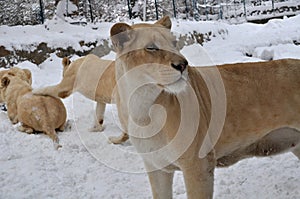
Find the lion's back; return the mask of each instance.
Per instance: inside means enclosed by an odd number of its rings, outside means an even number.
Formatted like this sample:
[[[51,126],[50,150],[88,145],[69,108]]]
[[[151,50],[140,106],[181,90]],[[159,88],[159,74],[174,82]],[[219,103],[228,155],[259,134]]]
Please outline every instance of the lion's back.
[[[24,95],[18,104],[18,117],[20,121],[38,131],[42,131],[48,128],[54,129],[58,128],[65,123],[66,119],[66,110],[63,102],[59,99],[49,96],[37,96],[30,93]]]

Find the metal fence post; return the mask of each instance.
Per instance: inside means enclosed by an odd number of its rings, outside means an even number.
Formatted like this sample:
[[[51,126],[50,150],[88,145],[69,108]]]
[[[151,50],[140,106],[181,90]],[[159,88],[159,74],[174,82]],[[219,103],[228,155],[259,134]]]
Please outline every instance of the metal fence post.
[[[199,12],[197,6],[197,0],[193,0],[193,16],[196,21],[200,20],[199,19]]]
[[[94,22],[94,19],[92,9],[91,2],[92,1],[88,0],[90,13],[91,18],[91,22]]]
[[[247,19],[246,8],[246,0],[243,0],[244,11],[245,19]]]
[[[44,22],[44,13],[43,4],[42,0],[39,0],[40,6],[40,14],[42,25]]]
[[[128,8],[129,17],[131,20],[132,16],[132,13],[130,5],[130,0],[127,0]]]
[[[143,11],[143,21],[146,21],[146,17],[147,5],[147,0],[144,0]]]
[[[186,15],[186,19],[188,19],[188,7],[187,0],[183,1],[185,2],[185,9]]]
[[[69,0],[66,0],[66,16],[69,17],[69,10],[68,12],[69,6]]]
[[[206,20],[208,20],[208,13],[207,8],[207,4],[206,0],[204,0],[205,10]]]
[[[175,0],[172,0],[173,4],[174,18],[176,18],[176,9]]]
[[[155,5],[156,15],[156,19],[157,21],[159,17],[158,16],[158,9],[157,0],[155,0]]]
[[[219,8],[219,19],[221,19],[222,21],[223,17],[223,5],[220,0],[218,0]]]

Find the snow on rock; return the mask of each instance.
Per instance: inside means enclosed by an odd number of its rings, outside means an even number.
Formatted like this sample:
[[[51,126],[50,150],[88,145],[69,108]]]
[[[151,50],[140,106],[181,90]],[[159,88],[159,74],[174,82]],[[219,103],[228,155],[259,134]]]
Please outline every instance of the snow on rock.
[[[274,56],[274,49],[272,48],[260,47],[256,47],[258,48],[255,48],[253,55],[253,56],[263,60],[270,61],[268,60],[273,60]]]
[[[69,46],[78,51],[83,50],[79,42],[84,41],[85,43],[98,41],[100,45],[103,39],[109,39],[109,29],[112,24],[110,23],[97,24],[97,26],[90,24],[84,26],[72,25],[66,22],[58,17],[52,20],[48,20],[42,25],[28,26],[1,26],[0,31],[0,44],[8,50],[22,50],[20,49],[36,46],[42,42],[47,43],[48,47],[56,48],[61,47],[69,47]]]
[[[281,44],[275,45],[268,47],[257,47],[254,49],[253,56],[263,60],[275,60],[285,58],[299,58],[300,53],[300,49],[299,46],[296,45],[291,43],[292,44]]]
[[[107,136],[118,135],[122,132],[119,127],[117,113],[115,105],[108,105],[105,117],[105,132],[88,132],[88,128],[92,126],[95,115],[95,102],[85,98],[80,94],[76,93],[63,101],[68,111],[68,124],[66,130],[58,134],[62,148],[57,151],[53,149],[52,141],[45,135],[41,134],[28,135],[17,131],[17,125],[12,125],[7,116],[6,112],[0,111],[0,198],[101,198],[105,199],[118,198],[134,199],[139,198],[151,198],[151,191],[147,176],[143,171],[143,164],[139,156],[130,153],[135,151],[129,141],[117,147],[108,143]],[[213,37],[201,47],[195,44],[184,48],[182,52],[192,65],[210,65],[226,63],[256,61],[291,57],[300,58],[299,48],[300,36],[300,15],[282,20],[273,20],[264,25],[247,24],[231,25],[219,22],[205,22],[173,21],[173,29],[177,35],[195,31],[202,32],[212,32]],[[218,199],[235,198],[241,198],[254,199],[258,198],[293,199],[299,198],[300,192],[300,161],[290,153],[274,157],[246,159],[228,168],[215,169],[215,190],[214,197]],[[84,27],[70,25],[64,22],[54,20],[48,21],[45,25],[29,26],[0,26],[0,43],[8,49],[14,47],[21,48],[34,43],[45,42],[54,46],[62,44],[80,48],[78,44],[80,40],[93,41],[103,38],[109,38],[109,29],[112,24],[108,23],[88,25]],[[62,77],[62,67],[61,60],[54,53],[38,67],[27,61],[20,63],[18,67],[31,69],[33,76],[33,87],[37,88],[58,83]],[[176,172],[174,179],[174,199],[180,199],[186,198],[182,172]],[[111,52],[105,59],[113,59],[115,54]],[[73,56],[72,60],[78,58]]]

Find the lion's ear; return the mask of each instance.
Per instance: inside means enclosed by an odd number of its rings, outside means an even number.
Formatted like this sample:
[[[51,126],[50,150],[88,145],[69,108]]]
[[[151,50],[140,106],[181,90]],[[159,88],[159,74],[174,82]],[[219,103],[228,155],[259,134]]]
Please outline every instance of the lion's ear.
[[[25,74],[27,79],[26,82],[28,82],[31,86],[32,84],[32,76],[31,71],[27,69],[23,69],[23,70]]]
[[[10,79],[9,78],[5,76],[5,78],[4,76],[1,80],[1,87],[4,88],[8,86],[10,82]]]
[[[7,73],[7,74],[11,76],[15,76],[16,75],[15,72],[11,71]]]
[[[157,21],[155,24],[158,24],[163,26],[167,28],[167,29],[171,29],[172,23],[169,16],[164,16],[164,17]]]
[[[69,67],[70,63],[71,65],[71,61],[68,57],[64,57],[62,60],[63,70],[63,78],[65,75],[66,71]]]
[[[70,59],[68,57],[64,57],[62,60],[63,70],[65,72],[71,63]]]
[[[64,57],[62,60],[62,64],[64,68],[65,68],[71,64],[71,62],[69,58],[68,57]]]
[[[117,23],[111,28],[110,33],[111,39],[114,46],[116,50],[122,50],[124,43],[130,40],[131,39],[130,32],[133,29],[128,24],[124,23]]]

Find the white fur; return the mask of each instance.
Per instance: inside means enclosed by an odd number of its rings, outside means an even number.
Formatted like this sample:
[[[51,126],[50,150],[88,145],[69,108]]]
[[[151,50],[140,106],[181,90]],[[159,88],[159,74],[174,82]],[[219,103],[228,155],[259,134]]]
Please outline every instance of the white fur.
[[[170,84],[165,85],[165,86],[164,90],[170,93],[177,94],[185,90],[186,90],[187,82],[188,77],[187,79],[188,73],[186,69],[180,76],[180,78],[176,81]]]

